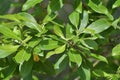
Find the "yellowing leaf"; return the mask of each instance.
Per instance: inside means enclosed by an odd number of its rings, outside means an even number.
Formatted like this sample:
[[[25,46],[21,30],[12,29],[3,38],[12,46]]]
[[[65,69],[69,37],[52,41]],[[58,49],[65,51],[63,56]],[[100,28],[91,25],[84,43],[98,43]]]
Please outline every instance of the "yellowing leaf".
[[[40,60],[38,55],[37,54],[33,54],[33,58],[35,62],[38,62]]]

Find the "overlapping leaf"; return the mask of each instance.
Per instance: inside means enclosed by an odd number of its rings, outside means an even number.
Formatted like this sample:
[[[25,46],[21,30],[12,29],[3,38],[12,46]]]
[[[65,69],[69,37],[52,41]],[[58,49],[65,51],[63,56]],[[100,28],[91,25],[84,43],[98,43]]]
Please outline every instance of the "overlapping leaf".
[[[102,32],[107,29],[111,26],[111,23],[107,21],[107,20],[103,18],[104,19],[99,19],[92,23],[86,28],[84,32],[88,33],[92,33],[93,34]]]
[[[27,0],[23,6],[22,9],[23,11],[28,10],[28,9],[33,7],[37,4],[43,1],[44,0]]]
[[[75,63],[79,66],[81,65],[82,61],[82,57],[81,56],[77,51],[73,50],[69,50],[68,53],[69,58],[70,62],[74,62]]]
[[[22,63],[25,61],[28,61],[30,59],[31,55],[30,53],[26,52],[27,51],[23,49],[17,53],[15,57],[15,60],[16,62],[21,64]]]
[[[17,51],[17,50],[19,46],[20,45],[13,46],[15,45],[2,45],[4,46],[0,46],[0,58],[4,58]]]
[[[120,5],[120,0],[116,0],[112,7],[113,8],[119,7]]]
[[[113,20],[114,19],[112,15],[111,15],[106,7],[102,5],[101,4],[97,5],[90,0],[88,5],[95,11],[99,13],[105,14],[105,15],[109,17],[110,20]]]
[[[112,50],[112,55],[115,56],[119,56],[120,54],[120,44],[116,45]]]
[[[65,44],[57,48],[53,51],[48,52],[46,56],[46,58],[48,58],[53,55],[63,53],[65,50],[66,45]]]
[[[16,35],[11,29],[3,25],[0,25],[0,33],[1,33],[7,37],[10,38],[16,39],[21,41],[21,38]]]
[[[72,12],[69,16],[69,19],[72,24],[77,28],[78,28],[80,16],[78,12],[76,11]]]

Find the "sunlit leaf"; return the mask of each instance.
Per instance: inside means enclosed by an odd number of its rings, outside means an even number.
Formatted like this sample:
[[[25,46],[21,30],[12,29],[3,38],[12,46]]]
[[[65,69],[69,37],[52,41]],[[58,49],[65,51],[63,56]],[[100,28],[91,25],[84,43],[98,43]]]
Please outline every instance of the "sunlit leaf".
[[[105,15],[109,17],[110,20],[113,20],[114,19],[112,15],[111,15],[106,7],[102,5],[101,4],[97,5],[90,0],[88,5],[95,11],[99,13],[105,14]]]
[[[94,49],[97,50],[98,49],[98,45],[95,41],[87,39],[86,40],[82,40],[81,38],[80,42],[86,47],[90,49]]]
[[[33,7],[37,4],[43,1],[44,0],[27,0],[23,6],[22,9],[23,11],[28,10],[28,9]]]
[[[88,33],[90,32],[91,33],[90,31],[87,30],[92,30],[94,34],[95,33],[99,33],[102,32],[107,29],[111,26],[111,23],[107,21],[107,20],[103,18],[104,19],[99,19],[92,23],[85,29],[88,29],[84,31]]]
[[[79,75],[81,80],[91,80],[91,73],[90,73],[90,68],[87,66],[84,65],[84,66],[82,66],[78,68],[78,71],[77,71]],[[85,67],[84,66],[85,66]]]
[[[82,57],[81,56],[77,51],[73,50],[69,50],[68,53],[69,59],[70,61],[76,63],[79,67],[81,65],[82,61]]]
[[[120,53],[120,44],[116,45],[112,50],[112,54],[113,56],[117,56],[118,55],[119,57]]]
[[[51,51],[47,53],[46,58],[50,58],[49,57],[56,54],[55,51]]]
[[[107,59],[103,56],[102,55],[98,55],[93,53],[91,55],[92,57],[104,62],[108,63]]]
[[[119,7],[120,5],[120,0],[116,0],[112,7],[113,8]]]
[[[77,12],[82,13],[82,3],[80,1],[80,3],[76,9]]]
[[[22,20],[22,24],[27,26],[28,27],[39,31],[40,33],[41,31],[41,26],[39,25],[31,14],[25,12],[22,12],[17,14],[19,16],[15,16],[19,18],[18,19]]]
[[[43,21],[45,24],[49,22],[53,23],[57,23],[51,20],[54,20],[57,16],[57,14],[52,15],[54,14],[51,15],[50,11],[49,14],[45,16],[45,19],[44,17]]]
[[[14,20],[12,21],[20,22],[17,18],[16,16],[15,18],[16,13],[15,15],[11,14],[6,14],[8,15],[4,15],[0,16],[0,18],[5,19]]]
[[[83,16],[81,20],[80,29],[79,27],[80,32],[84,30],[84,29],[87,25],[88,24],[88,20],[89,16],[87,11],[84,11],[83,14]]]
[[[63,45],[57,48],[53,51],[48,52],[46,56],[46,58],[48,58],[53,55],[63,53],[65,50],[66,45]]]
[[[58,47],[58,41],[53,41],[55,40],[47,39],[49,40],[44,40],[40,42],[40,49],[43,50],[50,50],[54,49]]]
[[[55,34],[59,36],[64,39],[64,36],[62,31],[60,27],[56,25],[54,25],[54,30]]]
[[[60,56],[60,58],[56,63],[54,67],[56,68],[54,69],[59,69],[60,65],[62,62],[67,56],[65,53],[61,58]]]
[[[71,25],[69,24],[67,24],[66,29],[66,38],[69,39],[73,38],[73,29]]]
[[[112,26],[116,29],[118,28],[119,30],[119,24],[118,26],[120,19],[119,17],[118,20],[117,18],[114,22],[113,20]]]
[[[9,38],[18,39],[16,40],[21,40],[21,38],[16,35],[11,29],[3,25],[0,25],[0,33],[1,33]]]
[[[110,74],[109,74],[104,71],[99,69],[95,69],[93,72],[93,74],[97,76],[98,77],[110,77],[112,75]]]
[[[72,24],[77,28],[79,24],[79,21],[80,17],[78,12],[75,11],[73,12],[69,15],[69,19]]]
[[[55,53],[57,54],[62,53],[65,51],[66,45],[65,44],[55,49]]]
[[[4,46],[0,46],[0,58],[4,58],[17,51],[17,50],[19,46],[20,45],[13,46],[15,45],[2,45]]]
[[[23,49],[17,53],[15,57],[14,57],[16,62],[19,63],[23,63],[24,61],[28,61],[30,59],[31,55],[30,53],[26,52],[27,51]]]

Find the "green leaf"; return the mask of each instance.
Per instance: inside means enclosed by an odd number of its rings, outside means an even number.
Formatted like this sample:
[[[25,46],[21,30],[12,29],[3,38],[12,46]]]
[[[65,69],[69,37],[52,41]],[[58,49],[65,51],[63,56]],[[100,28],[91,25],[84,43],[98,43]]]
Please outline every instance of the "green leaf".
[[[17,50],[19,46],[20,45],[13,46],[15,45],[2,45],[4,46],[0,46],[0,58],[4,58],[17,51]]]
[[[56,24],[58,23],[55,22],[51,20],[54,20],[57,16],[57,14],[53,14],[55,15],[51,14],[53,15],[49,14],[47,15],[46,15],[43,21],[44,24],[45,22],[45,24],[49,22]]]
[[[28,9],[33,7],[37,4],[43,1],[44,0],[27,0],[23,6],[22,9],[22,11],[28,10]]]
[[[111,26],[111,23],[107,21],[107,20],[103,18],[104,19],[99,19],[89,25],[84,32],[89,33],[90,32],[91,34],[91,32],[87,30],[91,30],[95,33],[99,33],[102,32],[107,29]]]
[[[60,38],[55,35],[47,35],[54,40],[64,43],[66,43],[66,41]]]
[[[57,54],[62,53],[65,51],[66,45],[66,44],[63,45],[55,49],[55,53]]]
[[[82,57],[81,56],[77,51],[73,50],[69,50],[68,53],[69,58],[70,62],[74,62],[75,63],[79,66],[81,65],[82,61]]]
[[[51,56],[56,54],[55,51],[51,51],[47,53],[46,58],[50,58]]]
[[[7,37],[10,38],[16,39],[21,41],[21,38],[17,36],[14,32],[11,31],[13,30],[11,30],[7,27],[3,25],[0,25],[0,33],[1,33]]]
[[[110,77],[112,75],[110,74],[109,74],[104,71],[100,69],[95,69],[93,72],[93,74],[97,76],[98,77]]]
[[[32,71],[33,63],[33,59],[31,57],[29,60],[24,62],[25,63],[20,64],[19,69],[20,73],[23,79],[24,78],[26,78]],[[29,75],[29,77],[30,77],[30,76]],[[27,79],[25,79],[25,80],[26,80]]]
[[[73,12],[69,15],[69,19],[72,24],[77,28],[79,24],[79,21],[80,17],[78,12],[75,11]]]
[[[76,9],[77,12],[82,13],[82,2],[80,2],[80,3]]]
[[[65,50],[66,45],[65,44],[57,48],[53,51],[48,52],[46,56],[46,58],[48,58],[53,55],[63,53]]]
[[[103,56],[97,54],[91,53],[91,55],[92,57],[104,62],[108,63],[107,59]]]
[[[114,19],[112,15],[111,15],[106,7],[101,4],[97,5],[90,0],[88,6],[89,4],[89,8],[90,7],[95,11],[99,13],[105,14],[105,15],[109,17],[110,20],[113,20]]]
[[[25,12],[20,12],[22,13],[18,13],[16,16],[17,18],[21,20],[30,22],[37,23],[34,17],[30,14]]]
[[[37,31],[41,32],[41,26],[39,25],[31,14],[24,12],[20,12],[22,13],[18,13],[16,17],[20,20],[22,20],[22,22],[21,23],[32,29],[39,30]]]
[[[25,61],[28,61],[30,59],[31,55],[30,53],[26,52],[27,51],[23,49],[21,50],[17,53],[15,57],[14,57],[16,62],[21,64],[22,63]]]
[[[62,62],[67,56],[65,53],[64,55],[62,55],[59,59],[55,64],[55,66],[54,64],[55,69],[59,69],[60,67],[60,65]]]
[[[39,30],[37,31],[41,32],[41,26],[39,25],[31,14],[24,12],[23,12],[16,14],[12,14],[0,16],[0,18],[12,20],[17,22],[17,26],[19,24],[25,25],[30,28],[32,29]]]
[[[113,8],[119,7],[120,5],[120,0],[116,0],[112,7]]]
[[[17,67],[17,66],[18,65],[13,62],[9,62],[9,68],[8,66],[3,70],[3,74],[5,79],[4,80],[9,80],[5,78],[7,78],[12,75],[15,71]]]
[[[14,20],[12,21],[21,22],[17,19],[18,18],[14,16],[17,14],[12,15],[14,14],[6,14],[8,15],[4,15],[0,16],[0,18],[5,19]]]
[[[80,32],[84,30],[88,23],[88,20],[89,16],[87,11],[84,11],[83,13],[83,17],[81,21],[80,28],[79,27]]]
[[[28,21],[24,22],[23,23],[23,24],[32,29],[34,29],[40,32],[42,31],[40,27],[42,27],[36,23],[30,22],[26,22]]]
[[[51,75],[55,74],[55,70],[52,62],[45,60],[47,61],[43,62],[41,66],[42,66],[42,71],[43,69],[45,73],[49,75]]]
[[[61,7],[62,9],[63,4],[63,0],[59,0],[55,1],[57,0],[52,0],[50,4],[50,6],[51,10],[56,11],[60,9]]]
[[[92,52],[89,50],[90,49],[83,46],[81,44],[77,46],[79,47],[79,49],[84,53],[88,55]]]
[[[55,34],[59,36],[64,39],[64,35],[60,27],[56,25],[54,25],[54,30]]]
[[[34,39],[30,41],[29,40],[28,46],[33,48],[40,43],[40,39],[35,39],[37,38]]]
[[[69,24],[67,24],[66,27],[66,38],[68,39],[72,39],[73,37],[73,30],[71,25]]]
[[[89,6],[95,11],[99,13],[104,13],[104,14],[108,13],[108,12],[107,8],[102,5],[97,5],[90,0],[88,6]]]
[[[120,44],[117,44],[112,50],[112,56],[119,56],[120,54]]]
[[[78,71],[77,71],[79,75],[81,80],[91,80],[91,73],[90,73],[90,68],[84,65],[84,66],[82,66],[78,68]],[[85,67],[84,67],[85,66]]]
[[[57,61],[54,66],[54,67],[56,70],[56,75],[58,75],[64,70],[65,70],[68,65],[69,61],[68,62],[68,58],[66,54],[63,54]]]
[[[53,40],[49,39],[48,40],[44,40],[40,42],[40,49],[43,50],[50,50],[54,49],[58,47],[58,41]]]
[[[112,26],[116,29],[118,28],[119,30],[119,25],[118,25],[120,21],[120,18],[117,19],[112,22]]]
[[[89,39],[83,40],[81,38],[80,42],[86,47],[90,49],[94,49],[97,50],[98,48],[98,44],[94,41]]]

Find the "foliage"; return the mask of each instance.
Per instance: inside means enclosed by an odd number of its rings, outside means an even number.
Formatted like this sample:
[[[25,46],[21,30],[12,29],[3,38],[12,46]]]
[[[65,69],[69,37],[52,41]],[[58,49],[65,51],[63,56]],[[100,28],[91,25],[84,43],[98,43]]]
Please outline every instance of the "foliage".
[[[115,18],[115,14],[120,5],[120,0],[109,0],[106,2],[99,0],[74,0],[71,2],[68,0],[49,0],[49,2],[46,0],[27,0],[22,2],[20,1],[17,2],[9,0],[1,0],[0,5],[4,5],[8,5],[3,8],[0,7],[0,63],[0,80],[7,80],[18,77],[24,80],[45,80],[49,78],[60,80],[79,80],[77,79],[84,80],[116,80],[120,79],[120,43],[119,38],[120,32],[119,28],[120,17]],[[73,11],[67,15],[68,22],[65,22],[59,18],[60,12],[66,4],[70,4],[73,8]],[[11,12],[9,11],[15,9]],[[15,10],[19,9],[19,11]],[[65,74],[61,76],[61,74]]]

